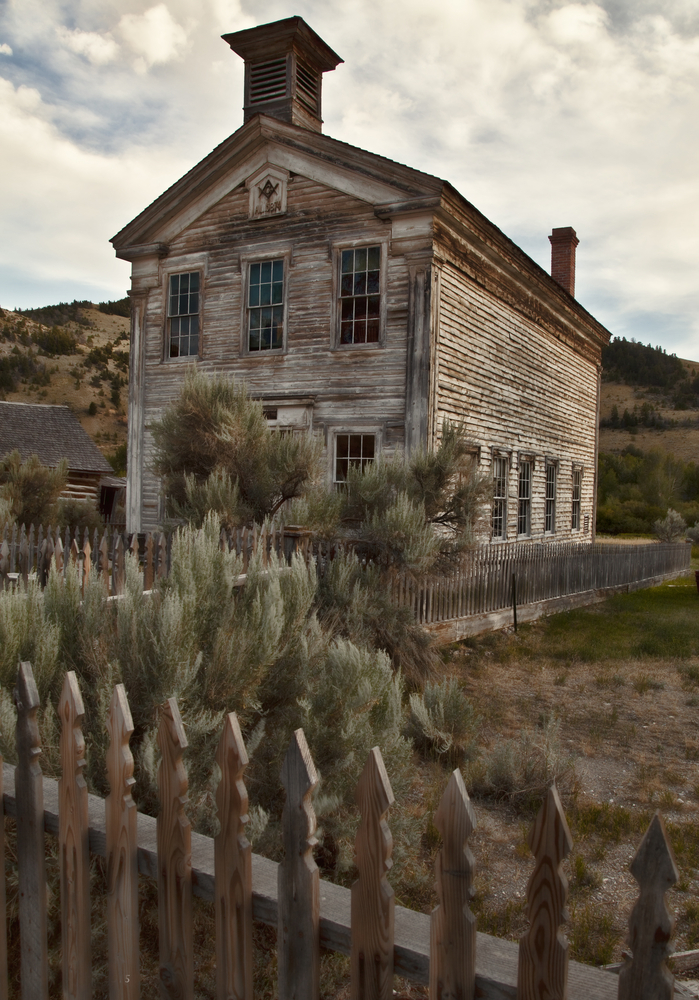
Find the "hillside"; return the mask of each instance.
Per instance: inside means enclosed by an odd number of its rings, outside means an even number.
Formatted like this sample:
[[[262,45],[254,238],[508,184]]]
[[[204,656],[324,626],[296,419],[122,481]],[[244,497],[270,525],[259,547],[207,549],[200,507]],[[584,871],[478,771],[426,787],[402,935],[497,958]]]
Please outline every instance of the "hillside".
[[[123,470],[125,466],[129,359],[129,334],[128,301],[114,303],[74,302],[19,312],[0,309],[0,398],[10,401],[68,405],[105,456]]]
[[[685,461],[699,461],[699,362],[668,355],[661,349],[618,338],[603,353],[603,376],[601,396],[600,450],[618,453],[631,445],[645,452],[658,448]]]

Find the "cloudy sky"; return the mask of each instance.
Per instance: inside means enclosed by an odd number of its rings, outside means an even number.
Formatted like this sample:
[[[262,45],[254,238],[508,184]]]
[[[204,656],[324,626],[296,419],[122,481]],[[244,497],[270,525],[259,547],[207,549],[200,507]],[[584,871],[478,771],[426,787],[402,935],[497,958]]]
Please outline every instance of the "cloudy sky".
[[[551,227],[572,225],[579,233],[577,298],[614,333],[661,345],[683,357],[699,358],[699,0],[442,0],[433,6],[418,0],[295,0],[293,6],[273,0],[99,0],[0,0],[0,305],[12,308],[83,298],[122,298],[128,286],[128,264],[115,260],[108,238],[242,123],[242,63],[219,38],[220,34],[300,13],[346,61],[323,82],[326,133],[446,178],[547,270]]]

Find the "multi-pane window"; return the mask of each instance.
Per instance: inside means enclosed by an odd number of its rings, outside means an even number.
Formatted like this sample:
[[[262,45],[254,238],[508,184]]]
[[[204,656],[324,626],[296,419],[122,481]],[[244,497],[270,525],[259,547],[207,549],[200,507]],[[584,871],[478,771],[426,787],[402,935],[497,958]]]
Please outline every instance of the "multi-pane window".
[[[545,505],[545,532],[550,533],[554,533],[556,529],[556,478],[557,469],[555,463],[549,462],[546,466],[546,482]]]
[[[532,479],[532,462],[527,460],[521,460],[519,464],[518,505],[518,521],[517,534],[523,536],[528,536],[531,532],[531,513]]]
[[[252,352],[281,349],[283,345],[283,330],[284,263],[283,259],[250,263],[249,268],[248,299],[248,350]]]
[[[581,494],[582,472],[580,469],[574,469],[572,479],[572,511],[571,526],[573,530],[579,530],[581,523]]]
[[[493,457],[493,498],[492,521],[492,539],[506,539],[507,523],[507,486],[508,460],[504,457]]]
[[[169,357],[196,356],[199,350],[200,273],[196,271],[170,275],[169,282],[168,322],[169,328]]]
[[[340,302],[340,344],[354,344],[377,343],[380,337],[380,273],[381,251],[380,245],[341,251]]]
[[[339,483],[346,482],[350,465],[363,470],[366,465],[374,461],[375,455],[375,434],[342,433],[336,435],[335,444],[335,460],[334,481]]]

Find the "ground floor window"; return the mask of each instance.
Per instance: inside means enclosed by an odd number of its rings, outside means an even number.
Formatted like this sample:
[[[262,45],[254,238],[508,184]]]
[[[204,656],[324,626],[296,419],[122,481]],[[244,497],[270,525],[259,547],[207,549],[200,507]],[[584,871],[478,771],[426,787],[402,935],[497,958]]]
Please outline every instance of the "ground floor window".
[[[493,499],[492,522],[492,539],[502,540],[506,539],[507,523],[507,486],[508,460],[504,457],[493,457]]]
[[[552,462],[548,462],[546,466],[546,482],[545,505],[545,533],[555,533],[556,527],[556,489],[557,469],[556,464]]]
[[[581,522],[581,494],[582,472],[580,469],[573,469],[572,492],[572,511],[571,526],[573,530],[579,530]]]
[[[519,464],[518,509],[518,522],[517,533],[521,536],[529,536],[531,531],[532,461],[521,460]]]
[[[368,463],[374,462],[376,449],[376,438],[374,434],[354,433],[338,433],[335,438],[334,482],[339,483],[346,482],[349,467],[353,466],[363,470]]]

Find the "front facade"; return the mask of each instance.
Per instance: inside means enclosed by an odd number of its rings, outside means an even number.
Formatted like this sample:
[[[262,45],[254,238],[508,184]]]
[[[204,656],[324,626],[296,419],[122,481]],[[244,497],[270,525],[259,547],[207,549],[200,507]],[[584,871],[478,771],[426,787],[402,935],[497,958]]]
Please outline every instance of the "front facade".
[[[261,399],[271,426],[290,431],[311,430],[324,436],[328,482],[342,482],[349,464],[366,464],[384,455],[436,445],[444,419],[464,424],[481,466],[494,476],[492,540],[590,538],[593,530],[600,353],[610,335],[559,285],[446,182],[320,134],[320,80],[340,59],[297,17],[224,37],[246,60],[245,124],[113,239],[117,255],[132,262],[132,328],[129,429],[128,531],[154,528],[163,515],[158,481],[151,469],[152,443],[149,427],[178,394],[188,365],[246,381],[250,395]]]

